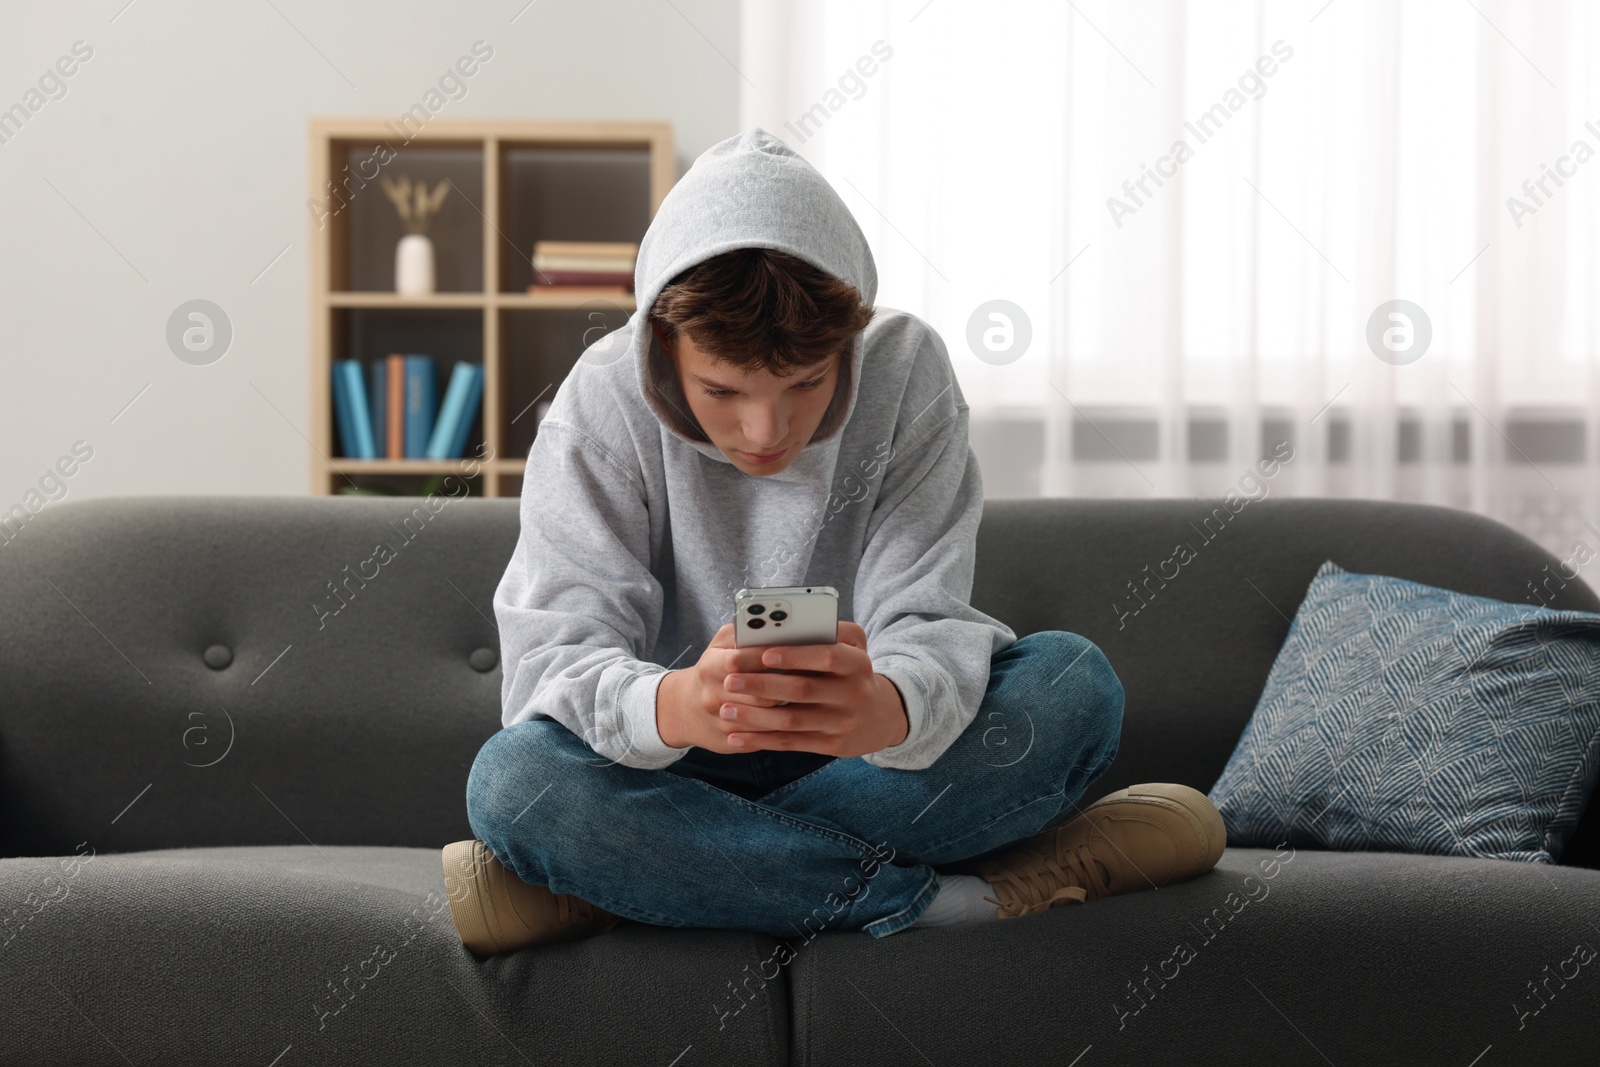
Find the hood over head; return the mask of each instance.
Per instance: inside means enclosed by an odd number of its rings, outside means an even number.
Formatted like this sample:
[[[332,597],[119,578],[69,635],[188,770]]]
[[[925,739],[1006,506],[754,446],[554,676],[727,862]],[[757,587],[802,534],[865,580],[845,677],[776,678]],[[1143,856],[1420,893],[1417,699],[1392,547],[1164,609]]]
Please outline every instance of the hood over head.
[[[675,383],[673,396],[664,396],[653,387],[649,370],[650,347],[658,344],[649,325],[649,312],[660,293],[679,274],[719,254],[742,248],[769,248],[788,253],[856,287],[868,308],[876,304],[877,272],[868,243],[842,199],[814,167],[782,141],[758,127],[729,138],[704,151],[664,199],[641,243],[635,271],[636,309],[632,316],[631,351],[640,393],[669,434],[710,458],[732,464],[713,443],[687,439],[664,419],[670,403],[684,403]],[[814,443],[837,439],[854,408],[861,378],[862,337],[856,337],[847,356],[851,369],[849,389],[837,391],[828,411],[844,408],[831,433],[815,435],[800,453],[811,451]],[[692,414],[685,408],[682,415],[692,423]]]

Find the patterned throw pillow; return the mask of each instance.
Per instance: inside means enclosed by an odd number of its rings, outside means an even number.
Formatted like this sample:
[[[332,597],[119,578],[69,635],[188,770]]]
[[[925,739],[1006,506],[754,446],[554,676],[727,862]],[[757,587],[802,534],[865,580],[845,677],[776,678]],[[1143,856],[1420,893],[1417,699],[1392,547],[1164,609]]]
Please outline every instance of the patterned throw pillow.
[[[1251,720],[1210,796],[1225,818],[1229,845],[1273,847],[1281,843],[1348,851],[1398,851],[1556,863],[1590,796],[1600,767],[1600,615],[1470,596],[1405,580],[1346,571],[1329,560],[1319,568],[1289,629]]]

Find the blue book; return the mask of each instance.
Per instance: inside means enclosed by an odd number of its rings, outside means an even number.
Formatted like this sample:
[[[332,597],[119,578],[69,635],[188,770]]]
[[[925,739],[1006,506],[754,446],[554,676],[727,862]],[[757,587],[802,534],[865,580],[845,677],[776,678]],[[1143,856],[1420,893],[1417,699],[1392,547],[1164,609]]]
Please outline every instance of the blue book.
[[[359,448],[359,458],[371,460],[377,458],[367,394],[363,379],[363,370],[360,361],[351,359],[343,361],[347,386],[347,398],[351,409],[354,434]]]
[[[484,370],[480,364],[472,364],[472,378],[454,436],[451,440],[448,456],[451,458],[464,457],[470,431],[477,421],[478,417],[484,382]]]
[[[348,398],[347,380],[344,373],[343,361],[335,361],[332,367],[332,387],[337,431],[339,440],[338,455],[344,458],[359,458],[359,446],[356,439],[352,410]]]
[[[405,437],[405,457],[409,459],[425,458],[434,425],[437,406],[437,392],[435,366],[432,358],[425,355],[408,354],[405,359],[406,373],[405,391],[406,403],[404,427]]]
[[[426,459],[448,459],[447,450],[457,434],[457,424],[463,415],[473,376],[473,365],[464,361],[456,361],[446,390],[426,453]]]
[[[381,359],[369,362],[369,403],[375,440],[374,444],[378,457],[387,459],[387,376],[385,360]]]

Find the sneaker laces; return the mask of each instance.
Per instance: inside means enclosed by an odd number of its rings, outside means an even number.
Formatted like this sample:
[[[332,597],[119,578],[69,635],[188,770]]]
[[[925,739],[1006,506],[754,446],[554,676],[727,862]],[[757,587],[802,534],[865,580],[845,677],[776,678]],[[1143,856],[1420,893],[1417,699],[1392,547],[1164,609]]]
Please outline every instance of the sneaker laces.
[[[573,894],[553,894],[556,900],[558,921],[565,926],[573,926],[598,932],[608,932],[627,921],[622,917]]]
[[[554,894],[558,919],[562,925],[591,924],[595,919],[595,907],[591,903],[571,894]]]
[[[988,880],[1004,900],[984,896],[1013,918],[1068,904],[1079,904],[1108,895],[1111,890],[1109,875],[1103,863],[1093,855],[1090,844],[1086,842],[1072,848],[1052,854],[1036,850],[1021,849],[989,875]]]

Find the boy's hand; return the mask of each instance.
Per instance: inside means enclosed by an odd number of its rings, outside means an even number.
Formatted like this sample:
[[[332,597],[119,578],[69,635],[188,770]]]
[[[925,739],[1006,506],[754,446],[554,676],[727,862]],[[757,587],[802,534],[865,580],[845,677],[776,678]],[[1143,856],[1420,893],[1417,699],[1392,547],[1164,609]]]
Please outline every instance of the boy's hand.
[[[798,750],[843,757],[869,754],[904,741],[910,727],[899,691],[889,679],[872,671],[864,630],[854,622],[840,620],[836,644],[735,648],[731,622],[721,627],[695,667],[669,673],[661,684],[665,692],[658,699],[658,730],[666,743],[678,748],[690,744],[724,753],[760,750]]]

